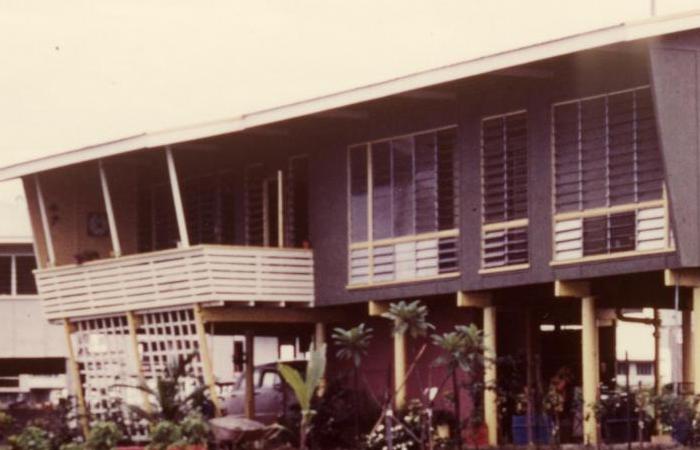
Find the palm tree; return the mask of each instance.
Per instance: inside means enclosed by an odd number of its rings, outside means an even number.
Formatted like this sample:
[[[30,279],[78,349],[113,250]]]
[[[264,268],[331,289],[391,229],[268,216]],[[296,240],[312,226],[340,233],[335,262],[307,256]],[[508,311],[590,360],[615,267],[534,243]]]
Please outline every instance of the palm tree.
[[[421,304],[421,300],[416,300],[412,302],[408,303],[403,300],[397,303],[391,303],[388,311],[382,314],[382,317],[392,320],[394,327],[394,334],[402,335],[408,332],[414,339],[418,337],[427,335],[428,331],[435,328],[432,324],[427,321],[428,310],[426,306]]]
[[[333,332],[332,338],[337,348],[336,355],[339,359],[352,361],[353,365],[354,391],[353,395],[355,426],[355,436],[359,438],[359,402],[358,398],[359,392],[359,369],[363,357],[367,355],[369,345],[373,336],[372,335],[373,330],[362,323],[360,325],[346,330],[342,328],[335,328]]]
[[[455,326],[454,331],[432,335],[433,344],[442,350],[443,354],[434,361],[436,365],[446,366],[452,383],[454,402],[454,412],[460,431],[462,426],[461,419],[461,412],[460,391],[458,377],[458,368],[468,375],[473,385],[483,371],[484,353],[484,346],[483,333],[474,323],[467,326]]]

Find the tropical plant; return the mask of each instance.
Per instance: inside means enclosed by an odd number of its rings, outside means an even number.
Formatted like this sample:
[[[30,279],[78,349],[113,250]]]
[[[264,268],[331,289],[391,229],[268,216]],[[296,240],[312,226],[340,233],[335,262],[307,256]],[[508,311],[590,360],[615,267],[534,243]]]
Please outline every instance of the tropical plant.
[[[130,405],[129,408],[139,416],[152,422],[156,420],[164,420],[179,423],[192,411],[204,413],[208,403],[205,394],[209,386],[203,385],[196,386],[188,392],[184,392],[185,381],[197,378],[193,376],[191,363],[198,353],[194,352],[183,358],[173,361],[166,365],[163,375],[157,379],[153,388],[145,384],[133,385],[117,384],[113,387],[137,389],[145,393],[150,401],[150,411],[140,406]]]
[[[51,437],[48,432],[36,426],[27,426],[20,434],[11,436],[8,440],[8,442],[13,449],[20,450],[51,450]]]
[[[359,370],[362,359],[367,353],[372,337],[372,329],[361,323],[360,325],[346,330],[342,328],[335,328],[332,337],[337,348],[336,355],[340,360],[348,360],[353,362],[353,381],[354,385],[353,400],[353,407],[355,414],[355,419],[354,423],[355,431],[354,435],[359,437],[359,401],[358,397],[359,391]]]
[[[454,413],[459,430],[462,426],[461,415],[460,388],[458,370],[465,372],[469,377],[472,389],[470,391],[473,402],[477,402],[476,391],[483,389],[483,384],[479,382],[483,370],[484,356],[485,351],[483,333],[475,324],[455,326],[454,331],[432,335],[433,344],[441,350],[442,354],[435,360],[434,364],[447,367],[448,375],[452,382],[452,393],[454,408]]]
[[[310,359],[307,364],[305,380],[298,371],[290,366],[283,364],[278,364],[278,370],[285,381],[292,389],[300,406],[301,411],[300,428],[300,450],[307,450],[306,440],[314,413],[311,407],[312,400],[317,389],[321,383],[325,373],[326,365],[326,345],[324,344],[317,349],[312,349]]]
[[[336,356],[342,360],[350,360],[356,368],[360,366],[363,357],[367,355],[368,350],[372,337],[372,329],[363,323],[350,329],[335,328],[333,332],[332,338],[337,349]]]
[[[435,328],[432,324],[427,321],[428,309],[418,300],[408,303],[403,300],[397,303],[391,303],[388,311],[382,314],[382,317],[392,320],[394,325],[393,334],[402,335],[407,332],[414,338],[427,335],[430,330]]]
[[[210,430],[210,426],[200,413],[194,412],[190,412],[181,423],[182,437],[188,445],[201,445],[206,443]]]
[[[182,431],[180,426],[168,420],[161,420],[151,427],[149,437],[151,442],[149,446],[148,445],[149,450],[166,450],[175,444],[180,442],[182,438]]]
[[[109,421],[101,421],[93,424],[86,438],[85,447],[88,450],[113,450],[124,436],[116,423]]]

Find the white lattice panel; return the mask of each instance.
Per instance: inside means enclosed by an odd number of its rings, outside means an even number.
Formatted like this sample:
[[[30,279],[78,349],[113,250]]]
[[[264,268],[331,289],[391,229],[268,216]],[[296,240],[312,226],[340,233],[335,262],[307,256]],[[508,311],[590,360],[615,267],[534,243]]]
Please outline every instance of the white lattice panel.
[[[114,386],[118,384],[125,384],[134,385],[137,379],[134,365],[129,362],[135,360],[129,348],[129,334],[126,316],[116,316],[76,321],[73,336],[76,347],[76,357],[80,368],[87,407],[94,418],[105,419],[113,410],[113,405],[116,400],[128,398],[127,388]]]
[[[175,249],[88,262],[84,264],[39,270],[35,272],[44,311],[48,319],[116,314],[132,310],[171,308],[202,302],[295,302],[312,303],[314,298],[313,265],[312,251],[308,249],[290,249],[202,245],[184,249]]]

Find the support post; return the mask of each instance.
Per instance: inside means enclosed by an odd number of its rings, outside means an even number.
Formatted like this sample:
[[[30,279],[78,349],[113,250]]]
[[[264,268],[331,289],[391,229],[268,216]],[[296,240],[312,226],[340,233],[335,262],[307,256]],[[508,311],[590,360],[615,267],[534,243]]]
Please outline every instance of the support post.
[[[146,378],[144,374],[143,369],[140,349],[138,341],[138,336],[137,332],[138,326],[138,320],[133,311],[127,311],[127,323],[130,337],[130,341],[134,355],[134,360],[138,382],[142,386],[147,386]],[[147,392],[142,390],[141,393],[144,407],[144,411],[150,415],[152,411],[151,403]]]
[[[595,310],[595,298],[591,296],[581,297],[582,343],[582,359],[584,418],[584,444],[591,445],[597,445],[598,440],[597,425],[597,421],[593,407],[597,400],[599,379],[599,362],[598,333]]]
[[[122,254],[120,242],[110,193],[108,180],[107,178],[105,169],[102,160],[99,160],[98,163],[101,186],[109,227],[114,257],[118,257]]]
[[[245,417],[251,420],[254,420],[256,415],[255,408],[255,396],[254,373],[254,333],[250,330],[246,330],[245,337],[245,379]]]
[[[89,421],[87,408],[81,382],[80,371],[76,357],[71,336],[73,329],[72,325],[68,319],[64,319],[64,327],[68,356],[68,361],[73,383],[73,390],[76,396],[79,416],[79,420],[84,437],[87,437],[89,430]]]
[[[190,245],[185,216],[181,196],[177,173],[171,147],[166,145],[165,151],[170,183],[179,235],[180,243],[183,248],[188,248]]]
[[[693,363],[694,359],[693,350],[693,335],[691,319],[692,320],[692,310],[682,310],[682,370],[683,376],[682,380],[685,386],[693,382]]]
[[[498,445],[498,416],[497,397],[495,389],[490,389],[489,387],[495,388],[497,380],[497,368],[495,359],[497,356],[497,342],[496,335],[497,331],[496,308],[493,306],[488,306],[483,309],[483,328],[485,349],[488,353],[484,369],[484,381],[487,388],[484,391],[484,417],[488,432],[488,445],[493,446]]]
[[[202,308],[200,304],[196,304],[194,307],[194,315],[199,346],[199,351],[206,384],[207,384],[211,401],[214,407],[215,414],[217,417],[221,415],[221,406],[219,401],[218,392],[214,375],[213,368],[204,322],[202,316]]]
[[[405,408],[406,404],[407,391],[406,387],[407,359],[407,342],[405,333],[394,333],[394,378],[395,400],[395,408],[397,411],[401,411]]]
[[[315,325],[314,342],[316,351],[317,350],[326,343],[326,328],[325,324],[321,322],[317,322]],[[319,397],[322,397],[325,391],[327,385],[325,375],[321,380],[319,387],[317,391]]]
[[[284,243],[284,232],[285,228],[284,217],[284,186],[283,173],[280,169],[277,172],[277,211],[278,219],[277,223],[278,227],[278,247],[283,248],[285,244]]]
[[[526,420],[527,444],[531,446],[535,444],[534,434],[535,426],[537,419],[535,419],[535,404],[536,382],[533,335],[532,311],[527,310],[525,324],[526,328],[525,332],[526,360],[526,397],[527,401]]]
[[[42,225],[48,260],[49,267],[55,266],[56,261],[50,226],[42,189],[38,174],[34,176],[37,199]]]
[[[692,301],[693,305],[692,318],[692,322],[696,327],[700,325],[700,287],[693,287],[693,297]],[[693,357],[692,360],[693,388],[693,392],[698,393],[700,392],[700,357]],[[700,349],[700,331],[692,332],[692,342],[691,347],[693,351]]]

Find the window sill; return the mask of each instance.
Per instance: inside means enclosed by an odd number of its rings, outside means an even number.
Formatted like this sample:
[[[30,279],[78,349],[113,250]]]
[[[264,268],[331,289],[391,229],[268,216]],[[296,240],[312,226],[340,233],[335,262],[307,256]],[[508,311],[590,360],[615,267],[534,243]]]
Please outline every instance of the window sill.
[[[445,274],[401,280],[379,282],[363,284],[350,284],[346,285],[346,290],[370,289],[372,288],[408,284],[430,281],[448,279],[456,278],[460,276],[460,272],[451,272]]]
[[[651,255],[673,253],[677,250],[674,248],[663,248],[661,249],[639,251],[630,251],[608,254],[592,255],[579,258],[559,261],[550,261],[550,266],[556,267],[557,266],[561,266],[591,262],[614,260]]]
[[[530,263],[524,263],[522,264],[518,264],[503,266],[488,268],[483,268],[478,271],[478,274],[482,275],[495,274],[506,272],[521,271],[526,270],[530,268]]]

